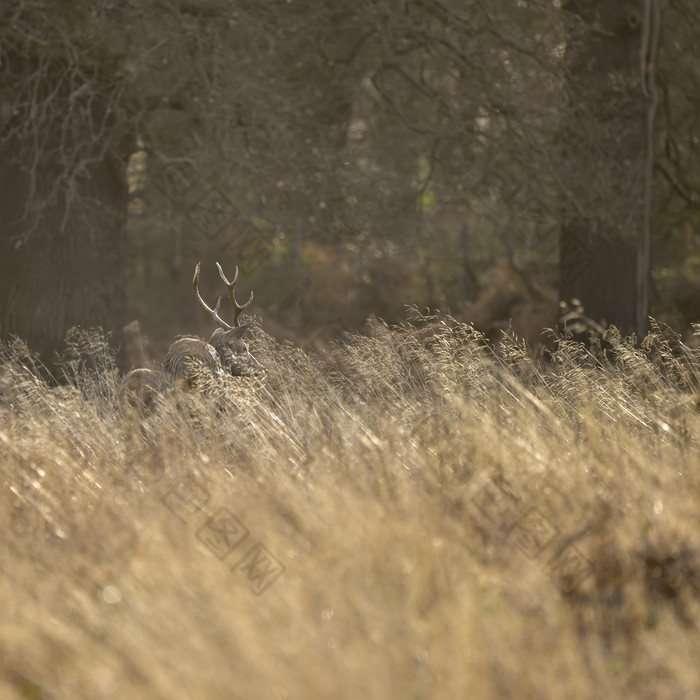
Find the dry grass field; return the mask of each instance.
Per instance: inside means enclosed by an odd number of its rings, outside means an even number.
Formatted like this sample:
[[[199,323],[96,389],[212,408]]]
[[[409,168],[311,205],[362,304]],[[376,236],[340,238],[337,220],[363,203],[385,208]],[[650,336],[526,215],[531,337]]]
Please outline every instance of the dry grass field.
[[[0,361],[0,460],[2,479],[0,559],[0,698],[100,698],[700,698],[700,415],[695,399],[700,380],[700,354],[656,326],[640,348],[612,336],[614,360],[596,361],[583,346],[563,341],[548,359],[535,361],[514,341],[489,351],[470,327],[435,319],[430,329],[373,324],[367,333],[313,354],[277,343],[255,328],[249,348],[268,371],[266,378],[232,380],[218,406],[193,396],[165,397],[146,418],[116,409],[114,396],[119,378],[110,349],[98,333],[72,333],[64,360],[64,382],[57,387],[44,384],[29,352],[18,342],[2,347]]]

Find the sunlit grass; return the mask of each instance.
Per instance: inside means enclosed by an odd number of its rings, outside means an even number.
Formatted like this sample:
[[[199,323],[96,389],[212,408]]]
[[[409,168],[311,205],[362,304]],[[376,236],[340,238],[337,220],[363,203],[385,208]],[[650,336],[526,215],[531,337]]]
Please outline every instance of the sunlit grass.
[[[269,372],[264,380],[235,380],[218,407],[192,396],[166,397],[148,417],[114,408],[119,377],[110,349],[98,333],[71,334],[60,386],[48,386],[30,353],[19,341],[2,348],[0,379],[1,549],[0,696],[62,698],[128,697],[155,698],[691,697],[699,695],[700,499],[700,417],[695,398],[700,382],[700,354],[657,326],[640,348],[614,335],[611,359],[564,340],[548,358],[534,361],[519,343],[507,340],[494,353],[469,326],[428,318],[428,325],[388,328],[378,323],[324,352],[309,354],[254,331],[250,349]]]

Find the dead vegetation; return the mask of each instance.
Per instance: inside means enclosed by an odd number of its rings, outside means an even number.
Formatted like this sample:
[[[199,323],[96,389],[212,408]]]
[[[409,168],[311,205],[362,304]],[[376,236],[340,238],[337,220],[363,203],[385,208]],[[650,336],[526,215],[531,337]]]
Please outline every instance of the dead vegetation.
[[[496,353],[467,325],[432,318],[430,335],[413,326],[389,328],[377,322],[367,332],[313,354],[275,342],[256,327],[250,332],[256,356],[268,371],[265,378],[233,378],[222,406],[193,393],[187,410],[166,394],[145,428],[136,411],[121,413],[114,404],[119,377],[109,348],[97,333],[72,333],[60,386],[47,385],[22,343],[3,346],[0,361],[0,462],[2,466],[0,696],[47,698],[141,697],[424,698],[697,697],[700,617],[700,415],[694,399],[700,381],[700,353],[656,327],[640,348],[618,337],[614,362],[562,338],[546,366],[535,362],[516,341],[503,342]]]

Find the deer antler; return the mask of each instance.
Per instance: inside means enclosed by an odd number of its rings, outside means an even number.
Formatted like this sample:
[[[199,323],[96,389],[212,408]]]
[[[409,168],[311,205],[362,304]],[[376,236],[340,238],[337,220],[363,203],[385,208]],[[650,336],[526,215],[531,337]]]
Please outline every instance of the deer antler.
[[[198,262],[196,266],[193,281],[193,291],[198,301],[202,307],[220,326],[226,330],[230,330],[235,327],[228,324],[219,317],[218,313],[221,301],[221,297],[218,298],[215,308],[211,309],[202,298],[199,291],[199,279],[201,262]]]
[[[233,326],[226,323],[218,314],[221,302],[221,297],[218,298],[216,305],[214,309],[210,308],[202,298],[199,289],[199,281],[201,262],[198,262],[196,266],[193,281],[193,291],[198,301],[204,310],[224,329],[228,331],[240,326],[239,318],[242,311],[246,309],[252,303],[254,296],[252,291],[247,302],[243,304],[239,304],[235,297],[235,287],[237,283],[238,275],[238,267],[236,266],[235,273],[232,281],[229,282],[220,264],[216,263],[219,273],[227,288],[230,301],[234,308],[234,322]]]
[[[229,282],[220,264],[217,261],[216,263],[220,276],[227,287],[230,301],[234,308],[234,327],[239,327],[239,319],[241,312],[247,308],[253,301],[254,296],[252,290],[247,302],[241,305],[237,301],[235,297],[235,287],[237,283],[238,275],[238,266],[236,266],[233,280]]]

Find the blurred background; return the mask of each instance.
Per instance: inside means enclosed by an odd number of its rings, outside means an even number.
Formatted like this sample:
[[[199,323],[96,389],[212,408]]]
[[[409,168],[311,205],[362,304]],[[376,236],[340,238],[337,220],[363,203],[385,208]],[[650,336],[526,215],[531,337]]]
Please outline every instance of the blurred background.
[[[361,327],[371,314],[393,323],[407,319],[407,305],[436,309],[472,323],[492,337],[508,327],[537,344],[541,329],[556,325],[560,301],[579,300],[590,318],[643,334],[648,313],[686,334],[700,310],[700,7],[695,1],[473,0],[360,0],[347,7],[330,0],[179,0],[115,2],[7,0],[0,10],[0,334],[17,334],[49,360],[61,347],[68,328],[101,325],[123,351],[139,329],[149,337],[152,358],[159,358],[177,333],[211,333],[211,323],[191,295],[195,262],[202,260],[201,292],[211,305],[224,290],[214,263],[219,260],[229,277],[239,265],[239,301],[255,290],[254,312],[270,335],[308,346]],[[224,300],[221,315],[232,320]]]

